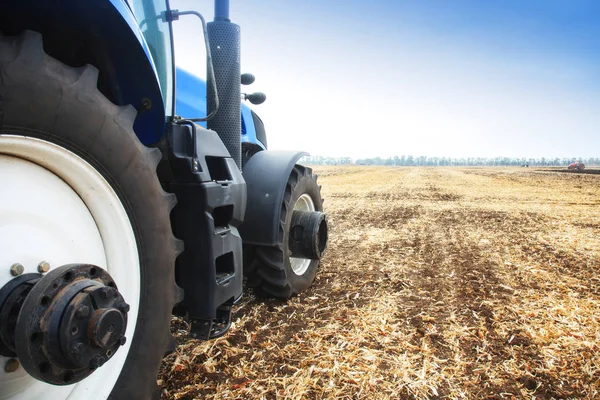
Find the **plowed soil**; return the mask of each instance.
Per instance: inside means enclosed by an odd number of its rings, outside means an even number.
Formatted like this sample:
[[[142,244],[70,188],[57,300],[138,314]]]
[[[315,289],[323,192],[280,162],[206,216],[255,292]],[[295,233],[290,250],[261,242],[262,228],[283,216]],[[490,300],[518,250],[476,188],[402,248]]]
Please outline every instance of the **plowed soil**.
[[[179,348],[164,360],[159,381],[165,399],[227,398],[264,399],[531,398],[600,398],[600,175],[569,174],[522,168],[436,168],[314,167],[320,178],[331,228],[329,248],[313,288],[287,302],[258,298],[248,290],[235,312],[233,327],[226,336],[206,343],[187,338],[185,321],[175,317],[172,327]]]
[[[584,174],[593,174],[597,175],[600,174],[600,169],[589,169],[579,170],[575,169],[571,170],[564,168],[555,168],[548,171],[557,172],[569,173]]]

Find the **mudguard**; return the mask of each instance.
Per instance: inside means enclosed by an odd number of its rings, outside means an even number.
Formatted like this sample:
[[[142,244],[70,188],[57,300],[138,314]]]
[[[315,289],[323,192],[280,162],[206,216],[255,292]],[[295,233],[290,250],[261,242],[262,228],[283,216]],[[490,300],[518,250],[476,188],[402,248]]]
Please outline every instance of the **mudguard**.
[[[244,221],[239,230],[244,244],[267,246],[275,246],[279,240],[281,210],[287,182],[294,166],[301,157],[309,154],[305,152],[289,151],[260,151],[250,158],[244,166],[243,175],[247,185],[247,206]]]
[[[154,143],[163,135],[165,124],[165,109],[153,59],[136,21],[132,13],[123,0],[66,0],[56,1],[34,0],[0,0],[0,32],[6,35],[15,35],[24,30],[31,30],[41,33],[44,38],[44,49],[49,54],[67,65],[76,66],[91,64],[100,69],[99,88],[116,105],[132,105],[139,111],[134,124],[134,130],[141,142],[147,145]]]

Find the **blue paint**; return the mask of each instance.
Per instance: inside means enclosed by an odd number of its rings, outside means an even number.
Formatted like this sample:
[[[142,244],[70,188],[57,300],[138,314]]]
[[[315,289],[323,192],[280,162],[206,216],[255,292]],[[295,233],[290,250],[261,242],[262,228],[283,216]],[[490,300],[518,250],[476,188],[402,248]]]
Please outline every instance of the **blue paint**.
[[[169,104],[171,99],[166,96],[172,96],[169,82],[161,81],[160,75],[170,76],[170,46],[165,47],[167,60],[162,59],[163,53],[151,50],[140,27],[138,19],[147,18],[142,9],[135,8],[135,15],[124,0],[90,0],[85,7],[72,7],[76,0],[65,0],[60,7],[53,7],[55,13],[79,12],[82,29],[97,24],[111,29],[102,29],[103,36],[102,40],[109,44],[119,42],[119,46],[108,46],[108,56],[113,67],[109,77],[119,89],[119,104],[132,104],[139,112],[134,124],[134,131],[143,144],[150,145],[157,142],[164,133],[166,117],[171,115],[165,111],[165,104]],[[176,68],[176,114],[185,118],[194,118],[206,116],[206,82],[183,69]],[[249,108],[242,103],[242,142],[256,143],[263,148],[265,147],[257,140],[252,116]],[[142,106],[142,99],[150,99],[153,108],[145,111]],[[161,25],[161,29],[166,32],[167,25],[164,21],[156,20]],[[164,10],[156,9],[152,12],[158,15]],[[153,54],[160,59],[153,60]],[[159,72],[158,65],[163,65]]]
[[[54,43],[65,43],[65,54],[74,49],[67,48],[71,42],[73,46],[86,46],[86,52],[81,55],[89,58],[76,62],[91,63],[101,71],[102,84],[106,89],[112,102],[121,106],[130,105],[139,110],[133,128],[142,143],[147,144],[155,143],[163,135],[165,123],[164,99],[161,93],[157,77],[157,70],[151,56],[151,52],[138,27],[134,16],[123,0],[68,0],[54,1],[32,0],[20,0],[18,1],[0,1],[2,15],[11,15],[18,30],[27,29],[38,32],[46,39]],[[153,106],[147,111],[141,106],[144,102]]]
[[[186,70],[176,67],[176,95],[175,114],[183,118],[201,118],[206,116],[206,82]],[[206,122],[200,122],[199,124],[206,128]]]
[[[118,43],[118,45],[107,46],[113,69],[112,78],[122,94],[120,103],[133,105],[138,111],[133,128],[140,141],[147,146],[156,142],[163,136],[165,125],[165,99],[161,91],[158,72],[150,50],[142,34],[135,16],[123,0],[108,0],[113,8],[110,16],[100,20],[104,29],[102,30],[106,43]],[[94,7],[100,8],[106,4],[106,0],[94,0],[87,3],[86,9],[89,13],[89,17],[98,19],[101,12]],[[152,106],[150,110],[145,110],[142,106],[144,99],[150,100]]]
[[[243,130],[241,139],[242,143],[246,142],[256,144],[262,148],[266,149],[264,145],[257,139],[254,123],[254,121],[252,117],[250,108],[243,104],[242,105],[241,111],[242,117],[242,130]]]
[[[123,19],[128,25],[132,32],[136,37],[141,46],[145,53],[149,63],[150,63],[155,74],[157,80],[158,82],[158,76],[154,62],[147,44],[140,30],[137,22],[132,12],[125,2],[125,0],[110,0],[111,3],[120,14]]]
[[[201,118],[206,116],[206,82],[200,78],[187,71],[180,68],[176,68],[176,114],[184,118]],[[250,108],[242,103],[241,113],[242,121],[242,129],[241,142],[252,143],[259,145],[263,150],[265,147],[257,138],[253,120]],[[200,125],[206,127],[206,123],[201,121]]]

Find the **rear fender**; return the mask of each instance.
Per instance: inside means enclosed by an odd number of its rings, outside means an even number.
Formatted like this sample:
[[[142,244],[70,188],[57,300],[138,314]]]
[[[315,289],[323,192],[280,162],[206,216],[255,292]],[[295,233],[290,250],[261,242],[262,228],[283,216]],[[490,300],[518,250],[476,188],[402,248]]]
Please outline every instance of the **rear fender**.
[[[41,33],[44,38],[44,50],[51,56],[72,67],[82,66],[88,64],[94,65],[99,71],[98,89],[115,104],[122,105],[132,104],[138,112],[134,125],[134,130],[141,142],[148,145],[157,141],[163,134],[165,122],[165,110],[156,72],[149,50],[132,13],[123,0],[66,0],[56,1],[34,0],[0,0],[0,31],[6,35],[15,35],[24,30],[33,30]]]
[[[274,246],[280,241],[280,233],[283,228],[280,222],[283,200],[287,183],[294,166],[301,157],[309,154],[305,152],[283,151],[275,151],[265,150],[257,153],[248,160],[243,169],[243,176],[247,186],[247,203],[244,221],[239,230],[244,244],[267,246]]]

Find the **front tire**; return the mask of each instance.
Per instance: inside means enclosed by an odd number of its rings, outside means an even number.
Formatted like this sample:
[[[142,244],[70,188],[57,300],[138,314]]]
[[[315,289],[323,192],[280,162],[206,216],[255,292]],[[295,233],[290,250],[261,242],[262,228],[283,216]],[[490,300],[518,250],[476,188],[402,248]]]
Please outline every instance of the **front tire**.
[[[294,210],[307,211],[323,211],[323,201],[317,179],[310,168],[297,164],[293,169],[287,182],[281,212],[281,219],[280,224],[283,228],[279,243],[275,246],[256,246],[246,249],[245,272],[248,286],[253,287],[271,296],[282,299],[287,299],[307,289],[314,282],[320,261],[318,260],[302,259],[290,257],[289,242],[292,214]]]
[[[27,31],[17,37],[0,37],[0,157],[21,159],[44,168],[69,184],[74,193],[83,199],[98,227],[106,253],[106,268],[113,276],[121,271],[134,272],[130,279],[138,283],[139,291],[126,299],[132,306],[131,320],[135,329],[125,332],[129,343],[120,350],[125,356],[121,362],[116,362],[118,351],[109,363],[84,380],[74,385],[60,388],[32,381],[39,388],[28,392],[31,387],[21,384],[22,390],[14,394],[17,399],[28,398],[43,385],[43,397],[48,399],[81,398],[89,398],[92,392],[95,398],[128,399],[147,399],[158,397],[156,377],[161,359],[173,342],[169,329],[172,308],[180,296],[174,280],[174,264],[179,246],[171,231],[169,215],[176,198],[162,190],[155,171],[161,156],[159,150],[147,148],[140,143],[132,129],[136,113],[131,106],[120,107],[113,104],[97,90],[98,71],[90,65],[79,68],[68,67],[44,53],[41,35]],[[98,202],[100,196],[80,191],[81,187],[69,181],[78,171],[61,169],[63,164],[57,160],[70,158],[86,174],[108,186],[105,205],[91,207],[87,200]],[[123,219],[132,231],[133,243],[122,243],[120,248],[108,243],[114,232],[102,227],[104,217],[93,210],[110,210],[108,202],[116,209],[123,210]],[[110,262],[119,251],[137,255],[131,263]],[[90,388],[85,387],[87,380],[104,373],[108,378]],[[42,149],[34,154],[28,154],[27,144]],[[10,380],[0,380],[0,392],[5,393],[3,385]],[[37,254],[33,259],[44,260],[44,254]],[[4,250],[11,249],[3,242]],[[56,153],[56,161],[49,156]],[[35,245],[29,250],[35,253]],[[70,262],[86,262],[79,259]]]

